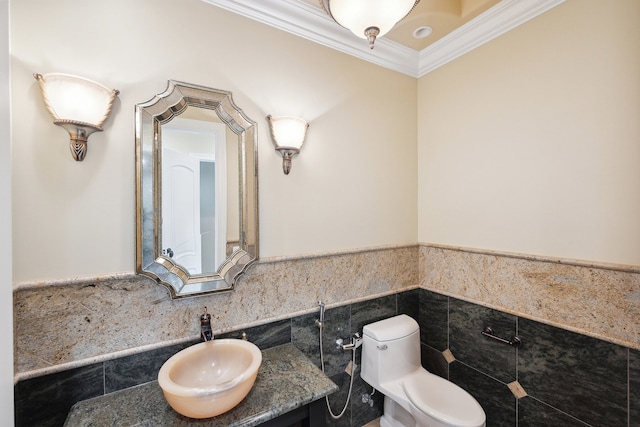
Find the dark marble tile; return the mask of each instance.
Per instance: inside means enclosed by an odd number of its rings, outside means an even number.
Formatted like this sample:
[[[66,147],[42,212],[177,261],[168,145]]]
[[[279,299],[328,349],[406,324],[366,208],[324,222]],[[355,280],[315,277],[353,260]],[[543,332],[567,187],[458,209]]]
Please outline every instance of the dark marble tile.
[[[371,396],[373,389],[370,385],[361,379],[360,374],[360,365],[356,369],[356,374],[354,381],[350,402],[352,414],[351,426],[360,427],[382,416],[384,396],[381,392],[376,392]],[[371,402],[363,402],[363,395],[367,395],[371,398]]]
[[[440,351],[422,343],[421,345],[421,364],[426,370],[439,376],[446,379],[449,379],[449,365],[443,355]]]
[[[518,354],[518,377],[520,383],[529,395],[587,423],[597,426],[627,426],[627,387],[628,349],[593,338],[525,319],[519,319],[519,332],[523,342]]]
[[[449,297],[422,289],[420,289],[419,298],[419,321],[421,336],[421,342],[441,351],[446,350],[449,346],[449,315],[448,311]]]
[[[458,385],[467,391],[477,400],[484,410],[486,417],[486,426],[512,427],[516,427],[516,400],[507,385],[483,374],[459,362],[455,361],[449,367],[451,381]]]
[[[547,427],[588,427],[589,425],[533,398],[529,397],[525,397],[518,400],[518,427],[538,427],[542,426]]]
[[[292,318],[291,330],[292,342],[299,350],[317,366],[320,367],[319,336],[320,330],[315,321],[319,319],[319,313],[310,313],[305,315],[299,316]]]
[[[326,309],[324,326],[322,332],[324,363],[324,369],[327,376],[331,377],[344,371],[351,359],[351,352],[336,348],[336,340],[340,338],[347,342],[350,340],[350,305]],[[319,353],[319,342],[317,348]]]
[[[397,314],[405,314],[419,321],[419,309],[420,305],[419,302],[420,288],[412,290],[397,294]]]
[[[344,414],[339,419],[334,419],[330,414],[328,409],[326,413],[326,426],[331,427],[350,427],[353,425],[351,421],[351,412],[350,405],[345,406],[348,396],[350,381],[350,376],[343,372],[332,376],[330,378],[339,388],[339,390],[329,395],[328,398],[331,411],[335,416],[339,416],[344,408]]]
[[[22,381],[16,384],[14,388],[15,416],[15,427],[29,427],[38,426],[47,427],[62,426],[71,407],[79,401],[104,394],[104,370],[102,362],[96,364]]]
[[[629,392],[630,426],[640,426],[640,351],[633,350],[629,350]]]
[[[291,342],[291,318],[252,327],[238,330],[218,335],[214,337],[219,339],[228,338],[234,338],[241,339],[243,333],[246,333],[248,340],[263,350],[273,347]]]
[[[351,331],[362,333],[363,327],[368,324],[391,317],[396,316],[396,295],[389,295],[386,296],[366,301],[356,303],[351,305]]]
[[[516,351],[514,347],[483,336],[481,332],[486,325],[492,327],[496,335],[508,339],[516,334],[516,317],[499,311],[462,301],[454,298],[450,298],[449,306],[450,332],[450,348],[456,359],[480,371],[505,383],[510,383],[516,379]]]
[[[172,356],[181,350],[197,343],[200,341],[194,341],[153,350],[124,357],[104,362],[104,369],[105,393],[109,393],[151,381],[157,380],[157,376],[162,364]]]

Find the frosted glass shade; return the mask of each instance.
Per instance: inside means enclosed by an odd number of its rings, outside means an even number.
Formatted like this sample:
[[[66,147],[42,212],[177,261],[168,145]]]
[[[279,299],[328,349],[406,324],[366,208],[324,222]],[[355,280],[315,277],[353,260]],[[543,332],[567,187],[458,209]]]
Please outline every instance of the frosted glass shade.
[[[272,117],[270,114],[267,118],[273,143],[274,143],[275,149],[281,153],[283,160],[283,171],[285,175],[289,175],[291,168],[291,159],[299,153],[305,139],[307,129],[309,125],[305,120],[297,117],[288,116]]]
[[[308,125],[306,121],[298,117],[286,116],[276,117],[268,116],[272,139],[277,150],[283,148],[300,150],[304,142]]]
[[[378,37],[382,36],[392,29],[396,24],[408,14],[419,1],[413,0],[324,0],[325,6],[335,21],[352,32],[357,36],[363,38],[367,38],[365,31],[371,27],[375,27],[379,29]]]
[[[73,157],[76,161],[81,161],[86,157],[88,137],[93,133],[103,130],[101,126],[111,112],[113,103],[119,91],[110,89],[98,83],[84,78],[66,74],[56,73],[44,74],[34,74],[34,78],[38,81],[45,106],[54,120],[54,124],[63,127],[70,134],[70,150]]]
[[[118,91],[110,89],[96,82],[84,78],[66,74],[56,73],[44,74],[38,79],[45,104],[52,117],[56,120],[87,123],[100,128],[110,113],[114,99],[117,95]]]

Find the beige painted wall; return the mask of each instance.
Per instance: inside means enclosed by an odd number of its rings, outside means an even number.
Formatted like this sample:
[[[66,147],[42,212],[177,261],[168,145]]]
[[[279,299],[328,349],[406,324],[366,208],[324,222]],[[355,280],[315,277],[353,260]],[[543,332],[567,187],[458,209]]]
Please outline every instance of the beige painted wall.
[[[0,425],[12,425],[14,418],[13,355],[13,298],[11,285],[12,275],[11,225],[11,170],[10,115],[10,78],[9,71],[10,67],[9,44],[9,4],[7,0],[0,0],[0,198],[3,202],[0,206],[0,242],[4,242],[0,247],[0,358],[3,362],[0,366]]]
[[[236,103],[259,125],[261,257],[276,257],[417,242],[416,80],[365,62],[195,0],[118,0],[99,2],[24,0],[11,2],[11,44],[13,152],[13,236],[14,282],[69,278],[134,271],[134,106],[165,90],[169,78],[232,91]],[[122,91],[103,132],[90,136],[88,156],[81,164],[71,160],[66,131],[52,124],[40,97],[33,73],[66,72],[90,78]],[[306,144],[288,176],[282,174],[281,159],[269,140],[265,115],[299,115],[311,123]]]
[[[418,84],[419,218],[418,241],[422,242],[640,266],[640,2],[633,0],[606,2],[598,0],[569,0],[563,4],[420,79]]]

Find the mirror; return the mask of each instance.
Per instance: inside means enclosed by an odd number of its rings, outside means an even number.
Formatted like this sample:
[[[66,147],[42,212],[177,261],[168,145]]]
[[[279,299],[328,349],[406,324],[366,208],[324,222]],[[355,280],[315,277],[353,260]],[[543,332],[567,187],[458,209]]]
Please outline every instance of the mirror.
[[[230,92],[170,80],[164,93],[155,95],[150,101],[136,105],[136,273],[149,276],[168,288],[173,299],[232,290],[237,280],[258,257],[257,162],[257,126],[234,103]]]

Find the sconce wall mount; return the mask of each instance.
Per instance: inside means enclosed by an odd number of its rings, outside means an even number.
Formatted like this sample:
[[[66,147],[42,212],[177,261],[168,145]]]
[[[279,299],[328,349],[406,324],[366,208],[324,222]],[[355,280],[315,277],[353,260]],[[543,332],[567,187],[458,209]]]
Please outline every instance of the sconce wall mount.
[[[276,150],[281,153],[283,160],[283,171],[285,175],[289,174],[292,164],[292,158],[298,154],[304,142],[309,124],[304,120],[300,118],[291,116],[286,116],[274,117],[268,114],[267,118],[269,125],[271,137]]]
[[[87,140],[92,133],[103,130],[102,125],[109,115],[116,97],[119,95],[119,90],[110,89],[96,82],[84,78],[66,74],[52,73],[43,75],[35,73],[34,78],[38,81],[45,106],[54,120],[53,123],[64,128],[70,134],[70,150],[74,160],[81,161],[85,158],[87,150]]]

